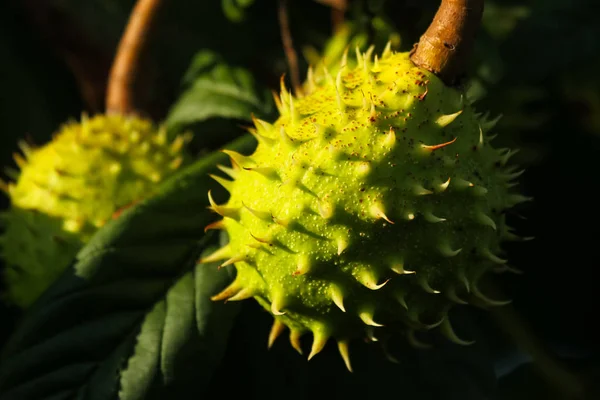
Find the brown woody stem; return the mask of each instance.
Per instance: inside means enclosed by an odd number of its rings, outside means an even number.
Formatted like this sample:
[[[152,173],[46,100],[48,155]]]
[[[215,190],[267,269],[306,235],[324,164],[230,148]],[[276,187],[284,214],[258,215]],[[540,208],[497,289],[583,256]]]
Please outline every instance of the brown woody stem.
[[[290,72],[290,79],[296,95],[300,95],[301,89],[300,75],[297,54],[294,48],[293,44],[288,15],[288,0],[279,0],[278,15],[280,28],[280,32],[285,54]]]
[[[331,8],[331,12],[332,32],[335,34],[344,23],[345,21],[345,14],[348,8],[348,0],[316,0],[321,3],[327,5]]]
[[[132,11],[124,32],[121,38],[110,72],[107,88],[106,109],[107,113],[119,113],[124,114],[135,113],[134,88],[142,57],[148,41],[149,33],[157,16],[162,0],[138,0]]]
[[[456,85],[465,74],[470,55],[474,46],[475,36],[481,22],[484,5],[484,0],[443,0],[430,26],[411,52],[411,59],[413,63],[437,75],[445,83],[450,86]]]

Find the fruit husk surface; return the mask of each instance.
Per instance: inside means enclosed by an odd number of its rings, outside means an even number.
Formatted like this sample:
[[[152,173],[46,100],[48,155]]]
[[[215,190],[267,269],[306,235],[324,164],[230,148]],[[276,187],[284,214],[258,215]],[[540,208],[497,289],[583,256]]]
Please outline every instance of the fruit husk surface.
[[[254,153],[248,156],[229,151],[232,166],[221,168],[232,180],[214,176],[231,194],[227,204],[217,205],[209,194],[212,209],[224,218],[206,228],[227,230],[230,243],[203,261],[225,260],[222,265],[236,264],[236,281],[212,299],[234,301],[253,297],[276,318],[269,344],[287,327],[290,331],[290,342],[301,353],[300,336],[310,331],[314,338],[309,359],[320,351],[333,336],[349,369],[348,342],[357,337],[374,337],[382,330],[404,333],[411,340],[415,331],[436,328],[456,343],[467,344],[455,335],[447,314],[453,305],[478,301],[496,306],[503,303],[486,298],[477,285],[485,272],[506,268],[501,246],[502,241],[519,239],[505,223],[505,210],[528,199],[511,190],[520,173],[506,163],[514,151],[494,148],[490,143],[494,122],[477,113],[460,89],[448,87],[433,74],[413,64],[408,53],[397,53],[387,47],[381,56],[357,51],[351,68],[345,53],[335,75],[325,70],[326,82],[308,82],[304,96],[294,96],[283,87],[278,102],[280,117],[272,124],[256,119],[252,131],[259,143]]]

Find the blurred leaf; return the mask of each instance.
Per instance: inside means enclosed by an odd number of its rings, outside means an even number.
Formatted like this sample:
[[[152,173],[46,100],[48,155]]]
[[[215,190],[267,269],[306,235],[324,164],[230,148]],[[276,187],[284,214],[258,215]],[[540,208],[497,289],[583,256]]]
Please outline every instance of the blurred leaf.
[[[230,277],[227,270],[216,271],[208,265],[189,273],[201,252],[215,236],[204,234],[203,227],[215,218],[207,209],[207,192],[212,183],[207,174],[227,157],[220,152],[215,152],[184,170],[163,184],[160,194],[127,210],[117,219],[110,222],[94,236],[78,255],[73,267],[30,308],[4,350],[0,367],[0,400],[16,400],[42,398],[115,399],[119,390],[119,372],[126,367],[122,382],[124,398],[140,398],[145,391],[152,390],[158,393],[172,384],[174,377],[183,376],[182,382],[189,382],[190,363],[187,357],[193,354],[195,363],[192,369],[202,373],[193,379],[206,380],[219,358],[234,311],[228,305],[209,302],[206,296],[221,289]],[[252,137],[245,136],[227,147],[243,152],[255,145]],[[138,338],[136,355],[126,364],[136,343]]]
[[[570,101],[571,105],[570,112],[572,112],[581,120],[582,124],[587,130],[596,135],[600,135],[600,77],[596,72],[600,65],[600,59],[577,70],[580,73],[574,73],[566,77],[563,86],[565,98]],[[590,79],[582,80],[580,76],[586,76]]]
[[[184,84],[187,88],[180,98],[171,109],[166,121],[168,128],[178,128],[215,118],[229,118],[241,120],[250,120],[252,112],[261,117],[268,116],[273,110],[273,104],[269,92],[265,89],[258,89],[250,72],[244,69],[227,65],[221,56],[211,51],[206,50],[198,53],[195,57],[183,80]]]
[[[223,10],[228,19],[233,22],[238,22],[244,19],[245,15],[245,9],[252,5],[254,2],[254,0],[221,0],[222,4]]]
[[[476,40],[472,62],[470,64],[470,70],[468,75],[470,76],[467,93],[467,97],[474,102],[482,99],[490,94],[489,88],[502,79],[504,75],[504,63],[500,56],[498,45],[497,41],[485,30],[481,30],[478,35]]]
[[[512,33],[520,21],[529,17],[531,13],[531,9],[527,5],[521,4],[504,4],[488,0],[485,5],[484,13],[483,17],[482,24],[485,29],[498,43],[500,42]]]
[[[367,3],[369,10],[373,13],[378,13],[382,11],[383,11],[384,5],[386,1],[387,0],[368,0]]]
[[[574,0],[566,2],[562,0],[531,0],[529,18],[523,20],[515,28],[510,36],[503,43],[503,56],[511,69],[510,73],[511,81],[518,83],[542,83],[554,74],[562,74],[579,65],[583,65],[595,59],[600,51],[600,25],[596,20],[597,0]]]

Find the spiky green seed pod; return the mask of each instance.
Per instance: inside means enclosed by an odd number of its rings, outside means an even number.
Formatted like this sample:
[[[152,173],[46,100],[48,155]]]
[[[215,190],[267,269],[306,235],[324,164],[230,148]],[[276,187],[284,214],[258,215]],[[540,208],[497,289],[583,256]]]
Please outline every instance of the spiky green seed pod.
[[[11,205],[8,211],[1,215],[5,231],[0,238],[0,251],[6,265],[7,300],[21,307],[28,307],[67,267],[76,253],[87,240],[122,208],[151,195],[159,182],[179,168],[185,158],[183,147],[190,137],[185,134],[169,141],[163,128],[158,129],[148,120],[117,115],[98,115],[89,119],[84,116],[80,122],[66,123],[49,143],[36,149],[22,141],[20,145],[23,155],[15,153],[14,158],[21,170],[15,182],[0,185],[8,193]]]
[[[453,341],[464,343],[455,336],[446,314],[453,304],[479,299],[495,305],[477,289],[481,275],[503,264],[501,242],[514,236],[505,223],[504,210],[526,199],[510,191],[517,174],[506,164],[512,152],[491,147],[489,131],[494,124],[476,113],[461,91],[446,86],[434,75],[412,64],[407,53],[394,53],[388,47],[380,58],[358,52],[355,69],[342,62],[338,74],[300,99],[283,89],[279,101],[280,117],[273,125],[257,119],[252,131],[260,143],[250,157],[229,151],[233,168],[223,168],[234,180],[216,179],[231,193],[227,204],[217,205],[209,194],[212,210],[225,218],[207,227],[227,230],[231,242],[204,261],[226,260],[222,265],[235,264],[238,273],[233,283],[213,299],[234,301],[253,297],[276,317],[270,344],[287,325],[292,345],[300,352],[299,337],[310,331],[315,338],[309,358],[320,352],[330,337],[335,338],[349,369],[348,341],[358,336],[370,336],[379,329],[401,330],[411,338],[414,331],[437,327]]]

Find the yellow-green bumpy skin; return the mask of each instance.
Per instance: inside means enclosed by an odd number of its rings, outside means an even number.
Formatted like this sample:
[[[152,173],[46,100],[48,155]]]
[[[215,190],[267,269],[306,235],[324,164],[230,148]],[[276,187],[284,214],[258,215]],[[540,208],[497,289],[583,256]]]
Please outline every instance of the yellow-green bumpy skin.
[[[393,53],[388,47],[380,58],[358,52],[355,69],[343,63],[337,75],[299,99],[282,89],[279,104],[280,117],[273,125],[257,119],[253,131],[260,144],[249,157],[231,151],[232,168],[222,168],[233,180],[214,177],[231,193],[227,204],[217,205],[209,194],[212,209],[224,217],[207,228],[226,229],[231,242],[204,261],[226,260],[223,265],[235,264],[238,273],[234,283],[213,299],[233,301],[253,297],[276,317],[270,342],[287,326],[293,346],[300,351],[299,336],[312,331],[314,340],[310,358],[321,350],[330,337],[334,337],[349,368],[348,341],[356,336],[371,336],[373,329],[397,328],[410,336],[414,330],[437,327],[455,342],[463,342],[454,335],[446,313],[453,304],[467,302],[476,297],[494,304],[477,289],[477,282],[484,272],[505,265],[500,246],[502,240],[516,238],[504,222],[504,210],[527,199],[509,191],[519,173],[504,166],[513,152],[491,147],[488,132],[493,124],[476,114],[459,90],[447,87],[435,75],[413,65],[407,53]]]
[[[151,195],[158,183],[178,169],[185,160],[184,146],[190,135],[182,135],[170,141],[164,128],[156,128],[151,121],[135,117],[97,115],[92,118],[83,117],[81,121],[66,123],[48,144],[36,149],[22,142],[23,155],[15,154],[15,160],[21,170],[16,182],[3,185],[10,198],[10,209],[1,216],[5,232],[0,238],[0,251],[6,265],[5,274],[7,289],[5,296],[8,301],[24,308],[32,304],[65,269],[81,246],[120,209]]]

